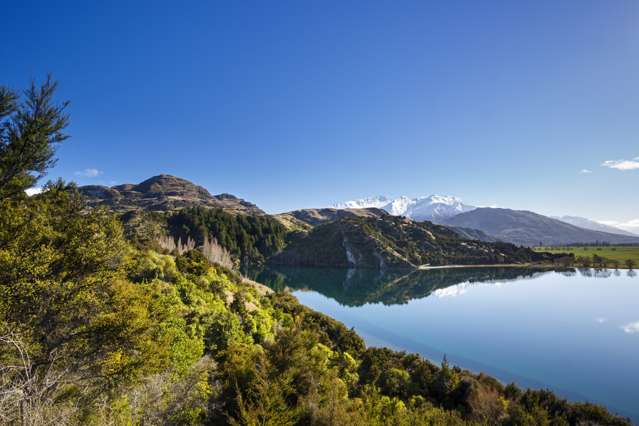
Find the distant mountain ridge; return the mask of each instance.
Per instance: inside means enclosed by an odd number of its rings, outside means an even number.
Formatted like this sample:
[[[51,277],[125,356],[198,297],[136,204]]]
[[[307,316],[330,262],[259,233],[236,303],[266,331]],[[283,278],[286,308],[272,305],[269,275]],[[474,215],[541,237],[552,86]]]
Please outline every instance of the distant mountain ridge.
[[[464,212],[471,211],[477,207],[465,204],[459,199],[453,196],[435,195],[431,195],[426,197],[421,197],[411,198],[403,196],[391,199],[384,196],[380,196],[348,201],[335,204],[331,207],[339,209],[376,208],[382,209],[393,215],[400,216],[404,216],[419,221],[428,220],[435,223],[440,223],[448,218]]]
[[[525,246],[546,245],[561,245],[587,243],[634,244],[639,244],[639,237],[615,234],[581,228],[559,220],[528,211],[499,208],[479,208],[472,211],[459,214],[446,220],[446,225],[475,229],[482,231],[499,240]]]
[[[166,174],[162,174],[150,178],[138,184],[126,184],[110,187],[98,185],[80,186],[79,190],[85,197],[88,205],[106,205],[117,211],[122,212],[141,209],[148,211],[166,211],[175,210],[190,206],[203,206],[222,209],[231,213],[258,215],[266,214],[254,204],[230,194],[211,195],[208,190],[185,179]]]
[[[335,204],[334,207],[340,209],[354,209],[377,208],[382,209],[392,215],[407,217],[417,221],[427,221],[452,227],[461,237],[485,241],[501,241],[529,246],[541,244],[552,245],[587,243],[630,244],[639,244],[639,236],[623,230],[602,224],[585,218],[573,216],[548,217],[531,212],[496,208],[479,208],[465,203],[453,196],[432,195],[427,197],[410,198],[406,197],[390,198],[383,196],[372,197]]]
[[[558,217],[552,216],[553,218],[572,225],[577,226],[581,228],[604,232],[635,237],[639,237],[639,235],[633,233],[613,226],[608,225],[585,218],[576,216],[562,216]]]

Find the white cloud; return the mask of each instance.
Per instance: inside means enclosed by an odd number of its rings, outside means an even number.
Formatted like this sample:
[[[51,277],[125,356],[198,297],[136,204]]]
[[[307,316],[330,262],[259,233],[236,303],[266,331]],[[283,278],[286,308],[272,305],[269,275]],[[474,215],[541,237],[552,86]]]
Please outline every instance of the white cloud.
[[[597,317],[595,320],[597,323],[602,324],[606,322],[607,322],[607,318],[603,317]]]
[[[624,332],[630,334],[634,334],[639,333],[639,321],[635,321],[637,322],[629,323],[621,327]]]
[[[103,173],[104,172],[94,168],[87,168],[83,170],[75,172],[75,175],[87,178],[94,178],[99,176],[103,174]]]
[[[440,289],[435,290],[433,293],[437,298],[452,297],[462,296],[460,295],[466,294],[468,285],[464,284],[460,284],[458,285],[454,285],[446,288]]]
[[[26,194],[29,196],[40,194],[43,190],[43,188],[41,187],[33,187],[25,190]]]
[[[603,162],[601,166],[615,169],[624,171],[631,170],[639,169],[639,157],[635,157],[634,159],[628,160],[608,160]]]
[[[588,169],[582,169],[580,172],[580,174],[591,174],[592,172],[592,170]]]

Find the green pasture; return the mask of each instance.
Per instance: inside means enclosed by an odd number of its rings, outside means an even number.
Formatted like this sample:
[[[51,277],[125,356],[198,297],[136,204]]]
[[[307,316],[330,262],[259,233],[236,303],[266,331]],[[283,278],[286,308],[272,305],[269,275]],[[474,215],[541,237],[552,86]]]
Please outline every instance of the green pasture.
[[[618,261],[621,267],[625,267],[625,262],[629,259],[633,261],[635,267],[639,266],[639,246],[570,246],[554,247],[544,246],[535,248],[536,251],[542,251],[554,253],[573,253],[576,258],[583,257],[592,259],[596,256],[611,261]]]

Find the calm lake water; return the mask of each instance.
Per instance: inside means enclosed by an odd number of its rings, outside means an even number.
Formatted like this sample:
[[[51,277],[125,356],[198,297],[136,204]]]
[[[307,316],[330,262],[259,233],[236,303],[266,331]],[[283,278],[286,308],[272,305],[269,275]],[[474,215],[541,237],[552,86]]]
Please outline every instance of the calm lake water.
[[[524,387],[548,388],[571,400],[590,401],[606,405],[611,411],[630,417],[639,425],[639,279],[634,271],[591,270],[548,271],[512,268],[483,268],[445,269],[413,272],[397,271],[383,273],[371,270],[355,270],[282,268],[262,271],[256,279],[278,290],[288,288],[305,305],[339,320],[356,330],[371,346],[385,346],[417,353],[439,363],[445,354],[450,362],[472,371],[489,373],[506,383],[514,382]]]

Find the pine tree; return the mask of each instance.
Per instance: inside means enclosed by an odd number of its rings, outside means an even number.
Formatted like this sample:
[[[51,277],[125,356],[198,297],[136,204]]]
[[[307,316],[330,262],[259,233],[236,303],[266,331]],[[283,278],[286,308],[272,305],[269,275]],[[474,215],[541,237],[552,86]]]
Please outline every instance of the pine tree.
[[[53,157],[56,145],[69,137],[63,132],[68,123],[68,117],[65,112],[68,103],[55,104],[53,98],[58,84],[49,76],[45,82],[38,88],[34,83],[25,91],[23,100],[14,92],[4,87],[0,87],[0,197],[4,198],[16,196],[35,184],[55,162]]]

